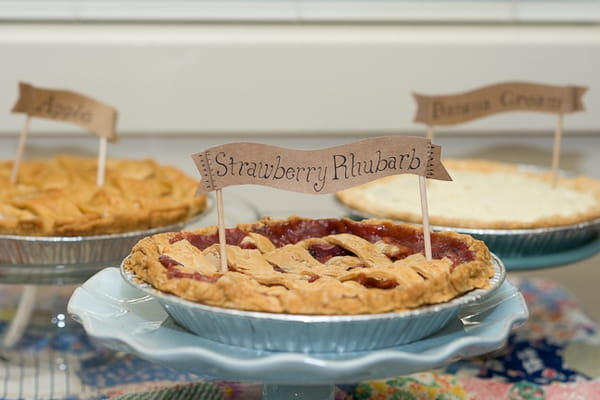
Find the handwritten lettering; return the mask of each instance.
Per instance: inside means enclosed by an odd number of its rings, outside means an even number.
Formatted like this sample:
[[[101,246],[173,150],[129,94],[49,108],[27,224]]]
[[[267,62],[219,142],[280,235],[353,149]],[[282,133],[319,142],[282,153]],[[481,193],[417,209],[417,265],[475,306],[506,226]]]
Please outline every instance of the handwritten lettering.
[[[457,103],[452,103],[447,101],[441,100],[434,101],[432,113],[433,119],[436,120],[443,118],[458,116],[465,116],[473,114],[477,115],[489,111],[491,108],[491,103],[489,99],[484,99],[480,101]]]
[[[92,122],[92,112],[88,109],[85,108],[84,102],[79,102],[76,104],[62,103],[55,100],[55,96],[51,94],[48,98],[44,100],[41,104],[36,107],[35,111],[39,113],[44,114],[51,118],[62,120],[79,122],[88,124]]]
[[[382,157],[382,150],[376,150],[374,158],[358,160],[356,155],[353,151],[347,155],[341,154],[335,154],[332,161],[333,167],[333,180],[353,178],[371,174],[377,174],[389,170],[397,171],[399,173],[403,171],[409,172],[418,169],[421,165],[421,161],[420,157],[416,156],[416,149],[412,148],[409,152],[403,154],[393,155],[386,158]]]
[[[513,90],[506,90],[501,93],[499,101],[502,106],[513,108],[523,107],[528,108],[533,108],[546,109],[560,111],[562,106],[562,100],[560,97],[539,95],[534,94],[520,93]]]
[[[384,157],[381,150],[375,151],[374,157],[361,159],[354,151],[347,154],[333,154],[331,160],[331,170],[326,160],[324,165],[312,166],[283,165],[281,155],[275,155],[273,159],[269,161],[259,160],[237,159],[223,151],[218,152],[213,160],[216,165],[214,173],[217,177],[246,177],[261,180],[285,180],[290,182],[305,183],[311,184],[315,192],[321,192],[324,188],[329,177],[327,171],[333,171],[332,180],[348,179],[385,172],[389,170],[398,173],[415,171],[421,167],[422,160],[416,153],[416,149],[412,148],[405,153]]]
[[[225,152],[218,152],[215,157],[215,163],[219,166],[215,173],[217,177],[231,176],[248,177],[256,179],[269,180],[283,180],[307,183],[312,184],[315,192],[321,192],[324,188],[327,175],[327,166],[288,166],[282,165],[281,155],[274,156],[275,161],[271,162],[244,160],[239,160],[227,155]]]

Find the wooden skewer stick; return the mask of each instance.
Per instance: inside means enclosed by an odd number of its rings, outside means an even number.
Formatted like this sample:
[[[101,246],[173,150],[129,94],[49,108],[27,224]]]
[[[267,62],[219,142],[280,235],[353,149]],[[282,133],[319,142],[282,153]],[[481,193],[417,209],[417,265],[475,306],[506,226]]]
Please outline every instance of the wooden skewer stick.
[[[34,308],[36,300],[37,288],[35,285],[25,285],[18,304],[15,314],[11,320],[7,329],[2,338],[1,348],[5,349],[9,349],[19,342],[23,335],[30,321]]]
[[[426,260],[432,260],[431,238],[429,222],[428,209],[426,189],[426,180],[425,176],[419,176],[419,181],[420,195],[421,205],[422,223],[423,229],[424,247]]]
[[[107,149],[107,140],[104,136],[99,139],[99,148],[97,168],[97,181],[96,179],[97,186],[103,186],[105,178],[106,157]]]
[[[10,323],[2,339],[2,348],[11,348],[20,340],[30,320],[35,302],[37,290],[36,286],[32,285],[25,285],[15,314]],[[12,185],[16,183],[29,131],[30,120],[30,116],[27,114],[20,136],[16,155],[14,160],[10,178]]]
[[[427,125],[426,137],[428,140],[429,138],[432,144],[434,140],[434,133],[433,126],[431,125]]]
[[[16,155],[13,163],[13,167],[11,173],[11,183],[14,184],[16,183],[19,170],[23,155],[28,134],[29,130],[30,121],[30,117],[31,116],[27,115],[22,129],[19,141]]]
[[[227,264],[226,243],[226,239],[224,223],[223,197],[222,193],[222,189],[217,189],[216,192],[217,207],[218,219],[218,229],[220,249],[221,268],[221,272],[224,272],[228,270]]]
[[[558,180],[559,169],[561,146],[563,125],[563,114],[559,113],[557,117],[556,131],[555,132],[553,149],[552,164],[552,186],[555,188]]]

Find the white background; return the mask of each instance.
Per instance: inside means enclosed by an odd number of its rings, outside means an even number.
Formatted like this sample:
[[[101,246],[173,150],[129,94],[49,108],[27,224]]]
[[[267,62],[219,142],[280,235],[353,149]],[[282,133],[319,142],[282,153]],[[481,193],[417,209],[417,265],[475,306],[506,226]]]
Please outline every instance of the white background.
[[[0,134],[19,132],[23,116],[8,113],[17,96],[17,82],[21,80],[43,87],[75,90],[117,107],[120,113],[118,127],[120,134],[167,133],[237,133],[241,134],[318,133],[413,133],[422,131],[423,127],[412,122],[415,110],[412,91],[427,94],[451,94],[502,81],[519,80],[561,85],[572,84],[590,87],[583,99],[588,112],[565,115],[565,129],[572,132],[597,134],[600,124],[600,84],[600,25],[519,25],[293,24],[103,24],[73,23],[12,23],[0,25],[0,111]],[[491,117],[444,130],[466,132],[492,131],[519,135],[525,131],[547,133],[554,130],[555,117],[546,114],[513,113]],[[57,123],[35,122],[36,131],[61,132],[74,130]]]

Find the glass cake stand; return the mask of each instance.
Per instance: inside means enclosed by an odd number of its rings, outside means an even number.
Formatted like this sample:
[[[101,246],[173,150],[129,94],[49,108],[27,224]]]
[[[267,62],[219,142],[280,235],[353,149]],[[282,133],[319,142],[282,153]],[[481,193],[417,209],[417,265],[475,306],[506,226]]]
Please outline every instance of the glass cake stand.
[[[118,267],[133,245],[142,238],[159,232],[176,231],[183,229],[192,229],[201,225],[212,225],[217,223],[216,209],[210,205],[214,203],[209,200],[209,205],[205,211],[189,221],[157,228],[120,234],[83,237],[22,237],[11,235],[0,235],[0,285],[5,285],[6,289],[11,291],[20,290],[18,303],[0,305],[4,315],[12,315],[5,327],[0,338],[0,352],[7,354],[21,338],[26,329],[32,325],[36,325],[35,329],[53,337],[69,333],[70,329],[81,330],[80,325],[67,318],[66,308],[68,299],[75,287],[83,282],[102,269],[113,266]],[[253,221],[259,216],[254,206],[242,199],[235,196],[229,196],[225,205],[225,223],[230,224]]]

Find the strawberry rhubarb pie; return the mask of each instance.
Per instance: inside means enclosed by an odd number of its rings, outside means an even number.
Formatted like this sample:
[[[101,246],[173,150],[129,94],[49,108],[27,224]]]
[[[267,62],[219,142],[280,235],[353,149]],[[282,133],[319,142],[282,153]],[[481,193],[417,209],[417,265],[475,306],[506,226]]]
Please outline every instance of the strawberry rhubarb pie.
[[[275,313],[314,315],[346,315],[384,313],[411,309],[447,301],[478,288],[487,288],[494,271],[491,255],[484,243],[469,236],[452,232],[432,232],[432,261],[423,256],[423,232],[417,227],[375,219],[357,222],[349,219],[311,219],[291,217],[279,220],[265,218],[254,223],[226,229],[227,270],[221,270],[217,227],[213,226],[189,231],[162,233],[144,238],[135,245],[122,265],[137,280],[148,283],[156,289],[190,301],[218,307]]]

